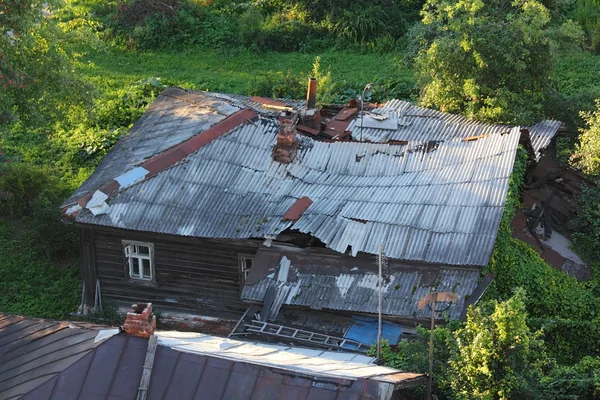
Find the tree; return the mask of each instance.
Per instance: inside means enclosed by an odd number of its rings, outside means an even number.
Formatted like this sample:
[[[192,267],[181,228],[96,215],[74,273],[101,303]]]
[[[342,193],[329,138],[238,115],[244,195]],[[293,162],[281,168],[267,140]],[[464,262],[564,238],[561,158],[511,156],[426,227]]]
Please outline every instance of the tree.
[[[573,156],[573,163],[585,173],[592,176],[600,177],[600,98],[596,102],[596,110],[589,112],[581,112],[580,115],[584,120],[586,124],[586,128],[580,129],[579,143]]]
[[[457,345],[450,358],[451,385],[457,399],[522,399],[531,398],[543,375],[542,369],[545,357],[543,343],[539,337],[540,333],[531,332],[526,322],[527,316],[524,300],[524,292],[520,289],[513,297],[503,302],[492,301],[475,308],[470,308],[465,326],[454,333]]]
[[[62,32],[50,15],[58,1],[34,0],[0,0],[0,125],[19,119],[25,122],[47,122],[57,116],[65,116],[72,105],[85,104],[89,99],[90,86],[76,76],[74,69],[75,58],[71,50],[68,35]]]
[[[538,118],[541,113],[551,62],[550,48],[546,28],[550,18],[548,10],[536,0],[428,0],[422,12],[423,22],[433,39],[423,41],[423,36],[419,36],[420,50],[416,59],[416,71],[423,89],[420,101],[423,106],[438,108],[443,111],[462,113],[473,119],[506,123],[528,123]]]

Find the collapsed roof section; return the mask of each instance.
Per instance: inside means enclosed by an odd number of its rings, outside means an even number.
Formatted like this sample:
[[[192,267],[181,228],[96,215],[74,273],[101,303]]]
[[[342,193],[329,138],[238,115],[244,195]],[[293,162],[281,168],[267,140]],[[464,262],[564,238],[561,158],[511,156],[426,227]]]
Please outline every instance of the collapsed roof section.
[[[345,123],[340,132],[351,130],[352,138],[357,138],[357,119],[344,121],[345,116],[322,122],[314,113],[301,112],[299,103],[270,102],[263,99],[192,92],[169,88],[135,125],[131,134],[119,142],[90,178],[64,205],[77,213],[77,222],[127,229],[208,238],[274,238],[288,228],[314,236],[335,251],[356,255],[360,252],[376,254],[378,245],[385,242],[389,258],[458,265],[486,265],[491,254],[502,212],[520,134],[519,127],[474,124],[483,130],[476,131],[448,128],[452,133],[441,135],[442,127],[417,128],[398,123],[393,138],[387,143],[324,140],[285,126],[298,120],[276,118],[283,108],[289,115],[300,113],[300,123],[328,127],[332,121]],[[297,219],[283,218],[301,198],[306,198]],[[460,116],[445,122],[438,112],[431,112],[442,124],[460,126],[468,123]],[[274,159],[274,150],[283,143],[289,146],[282,163]],[[372,126],[384,121],[384,131],[389,130],[389,121],[374,114]],[[169,148],[159,141],[160,137],[179,143]],[[127,159],[138,147],[145,149],[137,158]],[[343,109],[350,115],[356,116],[355,110]],[[154,171],[144,166],[159,165]],[[180,127],[186,127],[185,135],[180,133]],[[368,131],[366,139],[376,134]]]
[[[276,319],[282,305],[301,307],[317,310],[331,310],[355,313],[376,314],[378,310],[378,271],[373,257],[335,257],[322,250],[316,249],[302,251],[298,249],[273,246],[259,250],[241,296],[243,300],[264,303],[261,319],[267,321]],[[439,306],[437,316],[438,320],[443,318],[458,319],[467,306],[477,301],[492,280],[485,278],[480,288],[480,270],[469,268],[459,268],[450,266],[408,265],[396,262],[390,260],[384,273],[384,283],[382,288],[383,304],[382,315],[408,319],[429,318],[431,311],[427,309],[418,310],[418,301],[432,291],[457,293],[457,302]],[[471,298],[473,292],[479,294]]]

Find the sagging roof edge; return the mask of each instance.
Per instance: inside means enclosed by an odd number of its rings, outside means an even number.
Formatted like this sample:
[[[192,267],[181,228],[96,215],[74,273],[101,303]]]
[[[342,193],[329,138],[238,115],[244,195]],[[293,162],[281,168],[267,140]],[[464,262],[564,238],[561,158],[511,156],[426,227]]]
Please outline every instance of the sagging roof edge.
[[[146,160],[138,166],[128,171],[121,175],[110,180],[95,191],[87,194],[70,204],[65,204],[60,208],[69,215],[68,210],[74,209],[74,212],[86,207],[96,192],[100,192],[108,196],[119,190],[145,179],[150,178],[180,161],[192,153],[226,133],[246,123],[258,119],[258,115],[253,109],[245,108],[227,117],[206,130],[198,133],[189,139],[174,146]],[[165,95],[170,96],[167,92]]]
[[[459,320],[464,321],[466,320],[468,308],[472,305],[477,304],[481,299],[486,291],[494,280],[495,275],[488,273],[482,277],[482,279],[469,297],[465,300],[463,308],[459,317]]]

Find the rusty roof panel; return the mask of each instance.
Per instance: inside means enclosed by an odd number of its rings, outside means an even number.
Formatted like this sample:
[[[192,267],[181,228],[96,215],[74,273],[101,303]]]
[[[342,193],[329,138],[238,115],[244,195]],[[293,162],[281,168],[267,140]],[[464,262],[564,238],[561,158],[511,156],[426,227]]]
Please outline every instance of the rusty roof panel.
[[[282,220],[296,221],[303,215],[313,202],[309,197],[303,196],[295,201],[293,205],[288,209],[282,218]]]
[[[194,103],[174,97],[173,93],[184,95],[189,92],[182,89],[171,88],[163,95],[159,96],[142,117],[136,122],[127,135],[121,138],[84,184],[67,199],[64,204],[70,204],[83,195],[94,191],[110,180],[132,169],[148,158],[184,141],[201,132],[242,108],[231,105],[201,93],[195,92],[196,96],[202,97]]]

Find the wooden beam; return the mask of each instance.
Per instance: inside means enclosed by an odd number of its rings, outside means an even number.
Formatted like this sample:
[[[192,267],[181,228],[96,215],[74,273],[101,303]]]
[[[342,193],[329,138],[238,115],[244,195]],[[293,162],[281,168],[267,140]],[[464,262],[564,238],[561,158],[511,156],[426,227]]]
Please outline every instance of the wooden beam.
[[[140,381],[140,385],[137,394],[137,400],[145,400],[147,396],[147,392],[149,387],[157,346],[157,338],[155,335],[151,335],[149,339],[148,344],[146,356],[144,364],[142,376]]]

